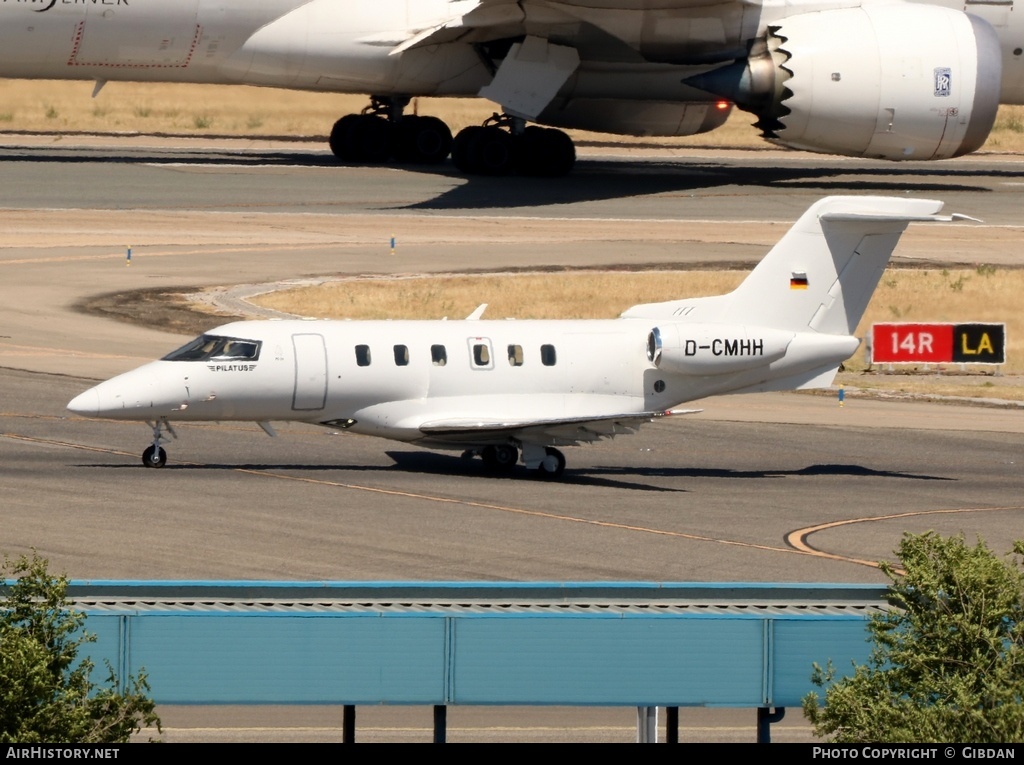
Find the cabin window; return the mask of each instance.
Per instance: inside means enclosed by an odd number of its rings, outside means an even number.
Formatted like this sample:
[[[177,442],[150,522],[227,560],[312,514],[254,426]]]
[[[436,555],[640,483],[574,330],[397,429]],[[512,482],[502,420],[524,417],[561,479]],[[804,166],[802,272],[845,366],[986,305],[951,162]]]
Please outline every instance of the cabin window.
[[[431,346],[431,353],[432,363],[437,366],[445,366],[447,362],[447,355],[445,345],[436,344]]]
[[[541,359],[544,366],[554,366],[556,363],[556,351],[554,346],[549,344],[541,345]]]
[[[518,345],[508,345],[508,361],[510,365],[515,367],[522,366],[524,358],[522,346]]]
[[[367,345],[356,345],[355,350],[356,362],[358,366],[363,367],[369,366],[371,362],[371,358],[370,347]]]
[[[405,366],[409,364],[409,354],[408,347],[404,345],[394,345],[394,358],[396,366]]]
[[[253,361],[258,360],[261,346],[261,341],[250,340],[210,335],[203,335],[165,356],[162,360],[171,361]]]
[[[490,365],[490,352],[487,344],[483,343],[475,343],[473,346],[473,357],[474,365],[478,366],[485,367]]]

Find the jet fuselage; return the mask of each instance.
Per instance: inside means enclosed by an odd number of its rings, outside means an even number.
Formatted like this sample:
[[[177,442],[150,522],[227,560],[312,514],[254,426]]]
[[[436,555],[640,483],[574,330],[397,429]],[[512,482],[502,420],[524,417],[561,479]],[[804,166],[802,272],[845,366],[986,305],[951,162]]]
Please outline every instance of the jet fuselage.
[[[515,423],[660,412],[696,398],[762,385],[824,367],[833,368],[859,345],[855,338],[720,324],[681,327],[690,341],[656,355],[651,338],[657,323],[637,318],[602,321],[252,321],[220,326],[170,355],[94,387],[71,402],[71,409],[86,415],[133,420],[294,420],[323,424],[404,441],[439,442],[458,447],[475,442],[473,434],[431,436],[430,423],[446,424]],[[658,332],[670,335],[671,322],[662,322]]]

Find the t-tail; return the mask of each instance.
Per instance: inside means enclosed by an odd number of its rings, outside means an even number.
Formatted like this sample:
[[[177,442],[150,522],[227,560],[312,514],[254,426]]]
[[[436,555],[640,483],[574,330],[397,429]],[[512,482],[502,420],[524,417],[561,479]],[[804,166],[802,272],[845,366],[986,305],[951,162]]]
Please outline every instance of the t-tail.
[[[810,207],[737,288],[727,295],[634,306],[622,315],[628,317],[675,318],[683,322],[723,322],[798,332],[814,332],[831,335],[853,335],[899,239],[911,221],[949,221],[966,216],[938,216],[943,205],[940,201],[886,197],[827,197]]]
[[[941,201],[878,197],[832,197],[823,199],[808,209],[735,291],[726,295],[635,306],[624,313],[624,317],[657,319],[658,325],[649,339],[650,355],[660,366],[702,378],[702,384],[694,386],[695,393],[731,393],[825,387],[831,385],[839,365],[856,351],[860,341],[853,335],[899,239],[910,221],[950,221],[960,216],[939,216]]]

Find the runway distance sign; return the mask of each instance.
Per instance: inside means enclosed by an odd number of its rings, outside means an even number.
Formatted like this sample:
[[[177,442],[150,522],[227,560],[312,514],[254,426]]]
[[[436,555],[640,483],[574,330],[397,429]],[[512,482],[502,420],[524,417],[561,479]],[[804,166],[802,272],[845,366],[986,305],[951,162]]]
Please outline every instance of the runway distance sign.
[[[928,364],[954,363],[965,364],[1005,364],[1005,324],[985,323],[880,323],[872,325],[871,344],[871,364],[907,363]]]

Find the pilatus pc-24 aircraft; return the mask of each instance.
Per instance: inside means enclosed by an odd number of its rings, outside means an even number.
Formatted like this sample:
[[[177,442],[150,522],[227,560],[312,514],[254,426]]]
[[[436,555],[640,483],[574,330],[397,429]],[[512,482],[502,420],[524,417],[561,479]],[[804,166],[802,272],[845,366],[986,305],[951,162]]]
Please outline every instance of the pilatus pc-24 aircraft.
[[[244,84],[369,95],[363,113],[344,116],[332,127],[330,146],[339,159],[358,162],[440,162],[449,155],[463,173],[558,175],[569,171],[575,159],[573,143],[564,132],[527,123],[628,135],[684,136],[713,130],[724,122],[733,105],[754,114],[765,138],[790,147],[826,153],[898,160],[944,159],[973,151],[985,142],[1000,103],[1024,103],[1024,21],[1011,0],[545,0],[1,0],[0,5],[0,77],[94,80],[96,92],[109,80]],[[404,112],[413,96],[481,96],[501,105],[502,115],[460,132],[453,142],[450,129],[438,118]]]
[[[161,445],[173,421],[255,420],[272,436],[270,421],[299,421],[426,446],[477,454],[494,467],[512,468],[519,460],[542,475],[559,476],[566,466],[559,448],[635,431],[643,422],[684,412],[676,406],[711,395],[830,386],[840,363],[859,347],[854,332],[894,248],[910,221],[950,221],[937,215],[941,202],[881,197],[835,197],[821,200],[808,210],[733,293],[637,306],[610,320],[482,320],[483,306],[463,321],[245,321],[220,326],[156,361],[97,385],[69,402],[70,411],[91,417],[149,422],[154,440],[141,456],[144,466],[163,467],[167,456]]]

